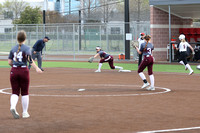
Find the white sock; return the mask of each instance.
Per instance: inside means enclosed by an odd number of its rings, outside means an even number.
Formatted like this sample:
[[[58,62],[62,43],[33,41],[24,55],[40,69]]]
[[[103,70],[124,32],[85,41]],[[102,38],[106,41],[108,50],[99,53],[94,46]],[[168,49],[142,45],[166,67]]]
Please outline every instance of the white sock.
[[[123,69],[123,67],[117,66],[115,66],[115,69]]]
[[[146,78],[143,72],[140,72],[139,75],[143,81],[144,80],[146,79]]]
[[[191,73],[193,71],[189,64],[186,64],[186,66],[189,70]]]
[[[178,62],[186,67],[184,68],[187,68],[183,61]]]
[[[19,96],[15,94],[12,94],[10,98],[10,103],[11,107],[9,108],[13,109],[16,109],[16,106],[18,102]]]
[[[150,80],[151,84],[151,87],[154,87],[154,75],[152,74],[153,75],[149,75]]]
[[[22,103],[23,113],[27,113],[28,112],[29,100],[29,95],[26,95],[21,97]]]
[[[98,70],[101,71],[101,68],[103,64],[101,63],[99,63],[99,65]]]

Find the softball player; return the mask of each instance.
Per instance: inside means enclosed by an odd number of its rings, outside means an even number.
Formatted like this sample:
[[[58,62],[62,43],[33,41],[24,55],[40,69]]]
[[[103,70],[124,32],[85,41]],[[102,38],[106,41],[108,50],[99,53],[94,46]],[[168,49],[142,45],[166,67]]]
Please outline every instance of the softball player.
[[[152,50],[154,50],[154,47],[152,43],[150,43],[151,36],[149,35],[147,35],[143,38],[145,39],[145,43],[142,43],[140,49],[136,47],[136,49],[138,53],[139,54],[143,53],[144,57],[144,58],[139,66],[138,71],[139,76],[140,76],[144,83],[142,87],[141,88],[143,89],[147,87],[148,87],[147,90],[155,90],[154,83],[153,66],[154,61],[154,57],[152,55]],[[151,85],[148,83],[144,74],[143,71],[147,66],[148,68],[148,74],[150,79]]]
[[[179,60],[178,60],[180,64],[181,64],[185,66],[185,70],[189,69],[190,73],[189,71],[189,75],[192,75],[194,71],[192,69],[188,63],[187,62],[187,47],[189,47],[192,51],[193,55],[194,54],[194,50],[188,42],[186,42],[185,37],[186,36],[182,34],[179,36],[179,40],[181,41],[179,45],[177,46],[177,50],[179,50],[180,55],[179,56]]]
[[[145,33],[140,33],[140,38],[138,38],[139,48],[140,49],[142,43],[145,43],[144,36],[145,38]],[[139,54],[138,66],[139,66],[142,60],[142,54],[143,53]]]
[[[101,58],[99,62],[98,70],[94,71],[97,72],[101,72],[101,68],[104,62],[108,62],[110,66],[111,69],[119,69],[119,73],[122,69],[123,71],[123,67],[115,66],[113,64],[113,60],[114,60],[112,56],[108,54],[104,51],[103,52],[99,46],[97,46],[96,49],[97,54],[93,57],[96,58],[97,56],[101,56],[99,57]]]
[[[17,40],[19,44],[15,45],[11,50],[8,59],[8,64],[13,67],[12,68],[10,74],[10,81],[12,89],[12,94],[10,98],[10,103],[11,105],[10,110],[12,114],[15,119],[19,119],[19,115],[16,110],[16,105],[17,105],[20,93],[21,93],[22,96],[21,97],[22,108],[23,108],[22,118],[26,118],[30,117],[29,112],[28,114],[29,98],[28,92],[29,86],[29,70],[27,67],[27,61],[35,68],[38,73],[42,73],[41,69],[37,67],[31,57],[31,52],[29,47],[24,44],[26,39],[26,33],[23,31],[19,31],[17,35]]]

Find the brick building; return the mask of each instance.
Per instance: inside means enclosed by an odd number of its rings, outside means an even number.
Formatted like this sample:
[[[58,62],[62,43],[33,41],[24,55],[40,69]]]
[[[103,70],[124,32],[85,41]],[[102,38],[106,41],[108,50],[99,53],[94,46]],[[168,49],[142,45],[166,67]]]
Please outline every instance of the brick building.
[[[154,56],[155,56],[157,60],[166,60],[167,58],[167,45],[170,42],[171,38],[175,38],[177,40],[180,33],[180,28],[192,28],[193,26],[193,19],[200,19],[200,0],[149,0],[150,8],[150,28],[152,39],[152,43],[154,44],[155,48]]]

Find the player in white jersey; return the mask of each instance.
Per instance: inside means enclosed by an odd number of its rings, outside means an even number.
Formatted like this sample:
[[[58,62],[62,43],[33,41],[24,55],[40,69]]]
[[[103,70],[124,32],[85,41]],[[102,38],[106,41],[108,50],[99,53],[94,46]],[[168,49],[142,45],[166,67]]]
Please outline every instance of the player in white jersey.
[[[145,33],[140,33],[140,37],[138,38],[139,48],[137,49],[140,49],[142,43],[145,43],[144,36],[145,38]],[[142,54],[139,54],[138,66],[139,66],[142,60],[142,55],[144,54],[140,53]]]
[[[189,69],[190,73],[189,71],[189,75],[192,75],[194,71],[193,71],[191,67],[187,62],[187,47],[189,47],[194,55],[194,50],[191,45],[187,42],[185,40],[185,35],[181,34],[179,37],[180,42],[181,41],[178,47],[177,46],[177,51],[178,49],[180,54],[179,59],[179,63],[183,65],[184,65],[186,70]]]

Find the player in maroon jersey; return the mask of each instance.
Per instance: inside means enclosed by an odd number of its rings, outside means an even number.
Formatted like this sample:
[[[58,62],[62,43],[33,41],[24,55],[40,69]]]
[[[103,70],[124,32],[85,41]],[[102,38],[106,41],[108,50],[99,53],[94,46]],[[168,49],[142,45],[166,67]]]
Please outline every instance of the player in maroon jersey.
[[[15,119],[19,119],[19,115],[16,110],[16,106],[18,102],[19,96],[21,94],[22,107],[23,109],[22,118],[26,118],[30,117],[29,112],[28,114],[29,98],[29,91],[28,93],[29,85],[29,70],[27,67],[27,62],[28,62],[35,68],[38,73],[42,73],[41,69],[37,67],[31,57],[31,52],[29,47],[24,44],[26,39],[26,33],[23,31],[19,31],[17,35],[17,38],[18,44],[13,47],[10,52],[8,59],[8,63],[12,68],[10,74],[10,81],[12,89],[12,94],[10,99],[10,103],[11,105],[10,110],[12,114]]]
[[[97,54],[93,57],[96,58],[97,56],[101,56],[99,57],[101,58],[99,62],[98,70],[94,71],[97,72],[101,72],[101,68],[104,62],[108,62],[110,66],[111,69],[119,69],[119,73],[122,69],[123,71],[123,67],[118,66],[114,66],[113,64],[113,60],[115,60],[112,58],[114,57],[108,54],[104,51],[103,52],[99,46],[97,46],[96,48]]]
[[[152,43],[150,43],[151,36],[149,35],[147,35],[143,38],[145,39],[145,43],[142,43],[140,49],[136,47],[136,49],[139,54],[143,53],[144,57],[140,65],[139,64],[138,72],[139,76],[140,76],[144,83],[145,84],[141,87],[142,89],[148,87],[146,86],[150,86],[146,89],[149,90],[155,90],[154,83],[153,66],[154,61],[154,57],[152,55],[152,50],[154,50],[154,47]],[[148,74],[150,79],[151,85],[148,83],[144,74],[143,71],[147,66],[148,70]]]

